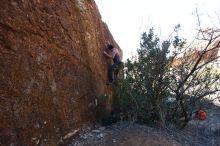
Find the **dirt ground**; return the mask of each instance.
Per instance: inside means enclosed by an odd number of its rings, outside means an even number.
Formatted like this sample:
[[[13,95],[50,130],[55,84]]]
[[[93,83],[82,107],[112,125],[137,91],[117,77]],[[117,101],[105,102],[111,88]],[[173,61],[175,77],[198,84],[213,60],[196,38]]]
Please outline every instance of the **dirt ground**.
[[[220,106],[216,106],[211,104],[204,108],[207,114],[207,117],[205,121],[194,120],[190,121],[188,125],[184,129],[180,130],[173,128],[169,127],[161,128],[153,128],[145,125],[133,124],[126,122],[121,122],[108,126],[104,127],[96,125],[97,126],[83,128],[77,135],[73,137],[64,145],[71,146],[182,146],[220,146]]]
[[[69,143],[68,146],[181,146],[181,144],[180,144],[171,138],[165,136],[164,134],[154,130],[154,129],[149,127],[136,124],[120,123],[119,123],[109,127],[101,127],[97,129],[93,130],[90,131],[80,135],[79,137]]]

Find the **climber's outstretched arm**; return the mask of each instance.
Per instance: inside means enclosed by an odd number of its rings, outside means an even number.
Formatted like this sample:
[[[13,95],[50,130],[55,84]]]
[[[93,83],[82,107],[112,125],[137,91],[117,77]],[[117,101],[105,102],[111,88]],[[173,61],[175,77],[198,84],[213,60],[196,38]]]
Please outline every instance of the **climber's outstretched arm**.
[[[113,56],[109,55],[105,50],[104,53],[108,58],[112,59],[112,57]]]

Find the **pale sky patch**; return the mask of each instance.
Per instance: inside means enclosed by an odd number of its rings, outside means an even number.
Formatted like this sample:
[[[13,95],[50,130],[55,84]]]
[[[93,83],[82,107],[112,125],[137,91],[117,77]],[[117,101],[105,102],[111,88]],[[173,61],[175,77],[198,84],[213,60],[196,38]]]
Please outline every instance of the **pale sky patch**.
[[[149,30],[152,26],[154,29],[156,34],[162,39],[168,38],[171,33],[176,25],[179,24],[181,25],[181,29],[180,36],[187,39],[189,41],[195,37],[196,33],[197,23],[197,19],[195,15],[196,8],[198,9],[201,19],[201,23],[203,27],[216,27],[220,28],[220,23],[218,17],[220,17],[220,0],[150,0],[152,1],[146,0],[95,0],[96,3],[102,16],[102,21],[106,22],[114,38],[119,45],[123,51],[124,56],[124,60],[131,56],[131,52],[135,53],[137,48],[139,48],[140,37],[143,32]]]

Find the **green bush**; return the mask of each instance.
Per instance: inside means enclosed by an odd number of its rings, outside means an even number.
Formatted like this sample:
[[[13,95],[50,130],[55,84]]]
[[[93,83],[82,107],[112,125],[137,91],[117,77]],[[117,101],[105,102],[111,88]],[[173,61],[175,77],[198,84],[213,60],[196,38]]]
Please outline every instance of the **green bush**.
[[[133,56],[132,58],[127,60],[124,64],[124,77],[115,89],[115,94],[113,108],[118,113],[118,119],[125,120],[135,121],[143,123],[150,123],[164,125],[172,123],[183,126],[191,119],[193,113],[197,108],[200,101],[206,96],[214,93],[219,90],[219,85],[215,83],[219,82],[219,76],[213,73],[205,67],[200,68],[210,62],[205,62],[206,64],[201,59],[206,52],[205,51],[209,52],[207,48],[204,48],[204,50],[196,60],[190,60],[191,54],[191,50],[187,51],[185,47],[186,43],[184,39],[180,39],[178,35],[161,42],[159,38],[154,34],[153,29],[150,29],[148,33],[144,32],[141,38],[140,47],[137,51],[138,56]],[[177,32],[180,26],[177,26],[174,31]],[[174,48],[174,51],[170,52],[170,48]],[[176,61],[179,61],[176,66]]]
[[[169,53],[168,49],[170,45],[169,41],[165,41],[160,44],[159,37],[155,36],[151,28],[148,35],[145,31],[142,36],[142,40],[140,45],[140,49],[137,50],[139,56],[128,59],[124,65],[124,80],[120,81],[120,83],[116,93],[114,105],[114,109],[118,109],[122,114],[126,120],[135,120],[143,123],[156,122],[163,122],[164,116],[163,109],[161,109],[161,105],[162,101],[169,93],[165,88],[168,81],[166,74],[168,61],[169,61],[168,53]]]

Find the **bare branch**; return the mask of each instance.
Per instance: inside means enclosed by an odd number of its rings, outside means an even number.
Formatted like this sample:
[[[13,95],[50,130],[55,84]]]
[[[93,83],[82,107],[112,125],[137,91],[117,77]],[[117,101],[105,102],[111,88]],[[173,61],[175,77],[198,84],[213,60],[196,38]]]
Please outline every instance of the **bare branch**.
[[[194,102],[198,101],[199,100],[208,95],[214,94],[219,91],[220,91],[220,89],[217,90],[206,92],[195,99]]]
[[[212,43],[213,41],[212,36],[213,38],[213,33],[211,37],[211,38],[205,47],[205,48],[200,55],[193,67],[189,73],[183,80],[179,85],[177,89],[177,90],[181,90],[180,89],[192,74],[198,69],[211,62],[219,58],[219,56],[215,58],[208,61],[202,65],[198,67],[197,67],[201,61],[203,57],[207,52],[215,49],[219,47],[220,43],[220,40],[217,45],[212,48],[208,50],[207,50]],[[215,37],[214,40],[218,38],[219,37]]]
[[[197,70],[196,74],[194,74],[192,80],[193,80],[197,77],[199,76],[197,76],[199,72],[199,71],[201,68]],[[190,82],[186,88],[185,88],[184,92],[189,89],[193,82]]]
[[[220,59],[220,56],[218,56],[214,58],[202,64],[203,65],[198,66],[196,70],[201,68],[210,63],[218,59],[219,57]]]
[[[196,7],[196,15],[198,23],[199,30],[197,31],[201,32],[202,31],[200,18],[198,13],[198,9]],[[203,36],[203,33],[202,34]],[[205,38],[205,37],[204,36],[204,38]]]

